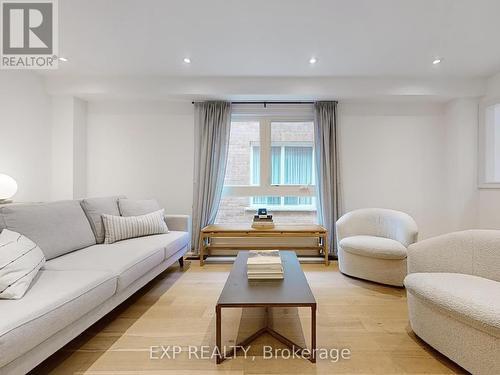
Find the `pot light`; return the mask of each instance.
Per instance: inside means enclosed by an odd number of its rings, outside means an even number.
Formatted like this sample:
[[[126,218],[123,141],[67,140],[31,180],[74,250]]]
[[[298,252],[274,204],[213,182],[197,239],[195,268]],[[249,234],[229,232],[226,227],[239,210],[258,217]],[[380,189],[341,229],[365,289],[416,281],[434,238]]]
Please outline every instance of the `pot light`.
[[[439,58],[435,58],[437,59],[433,60],[432,64],[435,65],[437,65],[441,63],[442,61],[443,60]]]
[[[186,56],[183,60],[184,63],[189,64],[191,63],[191,59],[187,57]]]
[[[68,61],[68,59],[64,57],[59,57],[59,59],[58,57],[59,61],[66,62]]]
[[[318,60],[314,57],[312,57],[309,59],[309,63],[311,64],[315,64],[317,61]]]

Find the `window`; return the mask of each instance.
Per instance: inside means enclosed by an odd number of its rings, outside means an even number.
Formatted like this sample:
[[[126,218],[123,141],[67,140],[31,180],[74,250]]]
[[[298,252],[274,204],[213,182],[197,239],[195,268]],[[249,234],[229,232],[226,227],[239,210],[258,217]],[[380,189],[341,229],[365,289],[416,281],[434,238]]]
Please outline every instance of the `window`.
[[[293,108],[290,114],[288,105],[279,115],[272,109],[261,109],[254,112],[236,113],[232,118],[228,158],[224,191],[216,221],[218,223],[250,223],[257,207],[267,207],[277,223],[316,223],[315,175],[314,158],[314,128],[312,120],[312,108]]]
[[[286,185],[300,185],[302,186],[313,185],[314,168],[313,159],[313,144],[296,145],[293,143],[285,144],[281,145],[271,145],[271,185],[275,186]],[[252,197],[252,204],[259,206],[264,205],[268,207],[275,206],[285,207],[286,206],[312,206],[313,198],[309,196],[301,197]],[[260,159],[260,146],[253,146],[252,149],[252,184],[259,185]]]
[[[480,176],[482,187],[500,187],[500,103],[487,106],[484,110],[481,128],[480,149],[481,154]]]

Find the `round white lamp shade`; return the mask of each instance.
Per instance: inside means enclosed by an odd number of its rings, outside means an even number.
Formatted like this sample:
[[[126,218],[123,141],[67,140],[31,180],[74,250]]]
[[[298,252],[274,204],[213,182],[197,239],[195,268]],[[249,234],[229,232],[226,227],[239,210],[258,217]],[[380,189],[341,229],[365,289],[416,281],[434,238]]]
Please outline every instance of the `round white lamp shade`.
[[[12,197],[16,194],[18,187],[18,186],[15,180],[11,177],[5,174],[0,174],[0,200],[6,200]]]

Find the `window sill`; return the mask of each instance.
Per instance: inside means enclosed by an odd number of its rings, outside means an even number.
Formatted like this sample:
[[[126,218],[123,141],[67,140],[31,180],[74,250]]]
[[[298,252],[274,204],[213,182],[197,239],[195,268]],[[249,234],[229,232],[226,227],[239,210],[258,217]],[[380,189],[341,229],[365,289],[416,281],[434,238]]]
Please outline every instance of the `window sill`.
[[[269,213],[278,212],[315,212],[318,210],[317,209],[313,207],[301,206],[277,206],[273,207],[268,205],[262,205],[258,206],[250,207],[245,207],[245,212],[254,212],[256,213],[258,208],[263,208],[263,207],[267,208]]]
[[[482,183],[478,185],[478,189],[483,190],[500,189],[500,183]]]

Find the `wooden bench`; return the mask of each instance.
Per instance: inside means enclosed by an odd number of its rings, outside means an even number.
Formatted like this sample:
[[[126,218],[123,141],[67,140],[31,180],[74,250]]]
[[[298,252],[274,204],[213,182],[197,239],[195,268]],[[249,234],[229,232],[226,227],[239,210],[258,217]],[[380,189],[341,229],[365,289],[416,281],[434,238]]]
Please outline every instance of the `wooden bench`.
[[[199,245],[200,253],[200,265],[203,266],[205,254],[212,253],[218,250],[249,250],[256,249],[299,250],[308,250],[323,253],[325,265],[329,265],[328,254],[328,249],[327,230],[323,227],[319,225],[277,225],[273,228],[265,229],[257,229],[253,228],[249,225],[227,225],[209,225],[203,228],[200,234],[200,241]],[[309,238],[318,238],[318,245],[305,247],[292,244],[286,245],[248,245],[236,244],[228,246],[212,245],[210,241],[211,238]]]

